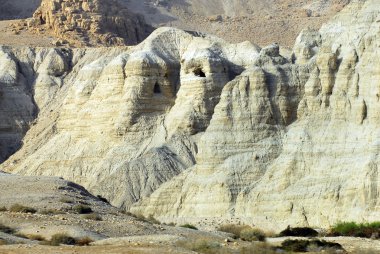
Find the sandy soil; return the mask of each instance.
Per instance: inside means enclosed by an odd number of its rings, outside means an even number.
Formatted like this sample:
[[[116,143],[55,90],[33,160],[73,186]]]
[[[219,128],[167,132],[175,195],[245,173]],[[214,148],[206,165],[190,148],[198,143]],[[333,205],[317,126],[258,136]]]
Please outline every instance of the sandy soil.
[[[38,47],[36,46],[43,47],[51,47],[54,40],[54,38],[48,36],[42,35],[37,35],[30,32],[26,30],[21,31],[19,34],[14,33],[9,27],[11,23],[17,22],[17,20],[12,21],[8,20],[4,20],[6,21],[0,21],[0,45],[15,46],[25,46]]]

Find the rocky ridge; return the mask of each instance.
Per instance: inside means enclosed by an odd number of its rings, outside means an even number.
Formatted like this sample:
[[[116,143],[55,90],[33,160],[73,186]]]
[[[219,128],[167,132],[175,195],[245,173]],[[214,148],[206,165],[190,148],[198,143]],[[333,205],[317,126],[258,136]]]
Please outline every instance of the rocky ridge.
[[[93,0],[89,1],[85,0],[76,1],[74,0],[43,0],[39,8],[34,12],[33,17],[25,22],[18,23],[18,27],[27,26],[28,29],[36,33],[46,33],[51,34],[60,39],[58,46],[62,44],[68,43],[72,46],[115,46],[134,45],[142,41],[152,32],[153,28],[145,23],[143,16],[133,13],[123,6],[118,1]]]
[[[222,222],[234,219],[269,229],[278,230],[290,225],[303,225],[325,227],[342,219],[360,221],[377,219],[379,213],[378,142],[378,65],[377,60],[380,4],[373,0],[353,2],[319,31],[306,30],[298,37],[291,59],[281,56],[278,45],[274,44],[264,48],[249,43],[231,44],[217,38],[170,28],[157,29],[147,40],[135,47],[104,49],[62,49],[1,47],[3,59],[9,59],[0,77],[4,98],[13,98],[21,93],[31,105],[24,105],[31,113],[24,115],[24,107],[16,107],[17,112],[3,116],[9,123],[8,129],[14,128],[13,114],[27,123],[36,117],[33,110],[39,111],[37,119],[23,138],[24,146],[0,166],[2,170],[34,175],[58,175],[77,182],[110,200],[112,204],[167,222],[201,222],[205,219],[217,219]],[[5,108],[9,108],[14,101],[2,99]],[[26,133],[18,131],[20,138]]]

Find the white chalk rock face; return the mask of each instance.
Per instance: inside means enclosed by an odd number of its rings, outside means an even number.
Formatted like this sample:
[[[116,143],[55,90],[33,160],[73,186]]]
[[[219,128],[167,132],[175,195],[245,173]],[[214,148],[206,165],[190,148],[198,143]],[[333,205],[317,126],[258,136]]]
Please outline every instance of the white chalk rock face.
[[[380,217],[380,181],[378,171],[379,160],[380,62],[380,3],[376,0],[354,1],[336,17],[319,31],[306,30],[299,35],[290,60],[281,56],[278,44],[274,44],[261,49],[249,42],[233,45],[213,37],[166,28],[157,29],[147,40],[135,47],[90,49],[1,49],[0,88],[6,91],[0,99],[0,103],[7,103],[0,115],[7,127],[0,129],[0,140],[23,140],[23,147],[0,166],[1,170],[30,175],[57,175],[84,185],[95,194],[101,195],[116,205],[147,216],[151,215],[163,222],[189,222],[203,224],[206,220],[222,223],[237,220],[267,229],[280,230],[289,225],[326,227],[340,220],[371,221]],[[4,153],[10,143],[3,141],[1,148],[4,160],[10,153]],[[16,119],[27,123],[17,130]],[[28,123],[36,117],[38,111],[38,116],[31,127]]]
[[[39,112],[36,123],[29,131],[23,141],[26,145],[1,166],[4,170],[25,174],[61,176],[81,184],[108,199],[115,205],[127,208],[140,199],[149,195],[163,183],[195,164],[195,156],[199,139],[208,126],[224,86],[232,79],[250,65],[259,54],[259,48],[253,44],[231,45],[219,39],[195,35],[175,29],[163,28],[153,33],[145,42],[133,48],[93,49],[40,49],[35,52],[35,60],[31,68],[36,72],[33,81],[33,101]],[[246,60],[245,53],[252,57]]]
[[[379,105],[378,92],[380,88],[379,54],[380,2],[369,0],[365,1],[355,1],[333,20],[319,31],[304,31],[297,40],[293,56],[293,64],[285,65],[278,60],[272,66],[266,55],[273,61],[276,57],[275,47],[264,48],[252,71],[248,70],[225,86],[209,126],[200,141],[196,165],[162,186],[147,199],[141,201],[133,207],[132,211],[154,216],[163,221],[187,221],[198,222],[218,218],[219,223],[236,219],[268,229],[279,230],[291,225],[326,227],[341,220],[367,221],[376,220],[380,214],[379,197],[380,180],[378,175],[379,155]]]

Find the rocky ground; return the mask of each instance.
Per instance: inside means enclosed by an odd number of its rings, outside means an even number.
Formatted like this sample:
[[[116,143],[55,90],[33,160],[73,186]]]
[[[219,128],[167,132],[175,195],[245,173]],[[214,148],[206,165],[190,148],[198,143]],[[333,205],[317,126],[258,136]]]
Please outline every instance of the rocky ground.
[[[317,29],[345,6],[350,0],[340,0],[316,1],[308,0],[296,1],[292,0],[280,1],[260,1],[254,0],[246,1],[238,0],[230,1],[214,0],[210,1],[198,0],[178,0],[174,1],[158,0],[118,0],[133,12],[144,15],[146,22],[156,27],[167,26],[213,34],[230,42],[236,43],[248,40],[259,45],[263,46],[276,42],[285,47],[292,48],[295,40],[300,31],[308,27]],[[84,30],[99,30],[93,26],[88,26],[92,21],[85,19],[80,11],[80,22],[71,21],[72,14],[58,11],[59,15],[65,16],[64,26],[58,28],[56,24],[62,21],[53,21],[52,16],[48,11],[42,11],[43,15],[48,15],[53,24],[52,31],[44,25],[33,26],[29,28],[25,26],[20,26],[20,22],[11,22],[17,25],[4,31],[4,25],[0,23],[0,30],[3,30],[0,36],[0,44],[7,45],[34,45],[43,46],[60,41],[70,41],[71,46],[77,46],[86,45],[86,40],[90,40],[93,45],[99,45],[92,37],[93,32],[83,33],[72,32],[71,25]],[[18,0],[16,1],[6,1],[5,5],[9,11],[0,11],[0,19],[30,18],[41,0],[30,1]],[[96,36],[104,45],[113,44],[118,45],[122,42],[121,38],[129,43],[136,43],[136,38],[130,37],[133,32],[131,28],[127,35],[115,36],[115,28],[109,36]],[[134,27],[136,22],[142,27],[144,23],[132,14],[127,13],[129,18],[124,21],[112,11],[105,15],[116,21],[113,25],[107,26],[106,30],[113,26],[117,27],[124,22],[130,22],[127,27]],[[138,41],[145,36],[143,31],[139,31]],[[98,17],[100,13],[96,12],[90,15]],[[140,26],[137,30],[143,30]]]
[[[292,48],[295,40],[300,31],[308,27],[317,29],[338,12],[350,1],[348,0],[328,0],[320,1],[308,0],[296,1],[292,0],[278,1],[265,1],[251,0],[247,1],[239,0],[226,1],[220,0],[178,0],[173,1],[161,0],[147,0],[143,1],[137,0],[121,0],[134,11],[143,14],[148,22],[158,27],[163,26],[170,26],[188,30],[199,31],[212,34],[231,42],[236,43],[248,40],[261,46],[264,46],[277,41],[280,45]]]
[[[217,241],[222,243],[227,236],[223,233],[210,233],[180,227],[176,227],[152,223],[152,219],[146,219],[123,213],[118,209],[87,192],[83,187],[56,177],[27,177],[0,173],[0,186],[1,190],[0,203],[0,224],[10,228],[15,232],[9,233],[0,232],[0,240],[5,241],[8,245],[0,245],[0,253],[32,253],[49,253],[53,250],[57,253],[122,253],[120,249],[127,249],[136,253],[148,253],[153,249],[159,253],[190,253],[185,249],[175,248],[175,243],[181,240],[203,237]],[[94,241],[93,247],[82,248],[76,247],[49,247],[40,245],[42,240],[37,241],[28,239],[37,236],[49,240],[54,234],[64,233],[76,238],[88,237]],[[13,210],[16,204],[35,209],[36,213],[28,213]],[[82,214],[75,209],[79,206],[87,206],[93,209],[91,213]],[[91,215],[98,215],[96,219]]]
[[[209,232],[159,224],[151,219],[144,221],[139,217],[123,213],[98,198],[93,196],[80,186],[56,177],[27,177],[0,173],[0,187],[2,191],[0,198],[0,208],[5,208],[9,211],[0,211],[0,224],[11,228],[15,231],[11,233],[0,232],[0,241],[4,242],[0,246],[0,254],[53,253],[75,253],[79,254],[96,253],[194,253],[185,243],[193,241],[206,240],[220,245],[222,250],[226,253],[241,253],[241,248],[249,248],[253,250],[253,246],[264,246],[260,243],[252,243],[234,239],[229,234],[216,231]],[[324,237],[323,240],[340,243],[350,253],[375,253],[380,250],[380,241],[359,238],[337,237]],[[76,238],[88,237],[94,241],[89,246],[50,246],[43,243],[43,239],[49,240],[54,234],[64,233]],[[102,219],[96,220],[86,218],[87,214],[78,214],[73,207],[79,205],[87,205]],[[14,212],[11,208],[16,204],[36,209],[37,213]],[[283,237],[282,238],[267,238],[268,246],[280,246],[285,239],[307,239]],[[42,239],[32,241],[37,235]],[[5,240],[8,244],[4,245]]]
[[[8,20],[0,21],[0,44],[2,45],[25,46],[29,46],[34,47],[38,46],[43,47],[48,47],[53,46],[53,42],[57,40],[50,36],[46,35],[37,35],[25,29],[20,30],[16,31],[13,27],[12,24],[16,22],[20,22],[22,21]]]

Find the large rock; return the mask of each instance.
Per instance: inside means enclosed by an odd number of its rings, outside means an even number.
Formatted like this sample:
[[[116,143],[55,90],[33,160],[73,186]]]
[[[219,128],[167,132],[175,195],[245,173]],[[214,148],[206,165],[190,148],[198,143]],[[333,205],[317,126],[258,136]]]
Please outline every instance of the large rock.
[[[145,23],[143,16],[131,12],[120,4],[117,0],[42,0],[40,7],[34,13],[32,18],[28,20],[28,25],[31,30],[39,33],[45,29],[55,36],[61,39],[60,41],[66,41],[74,46],[95,46],[100,45],[104,46],[127,45],[133,45],[138,43],[145,39],[154,29]]]

